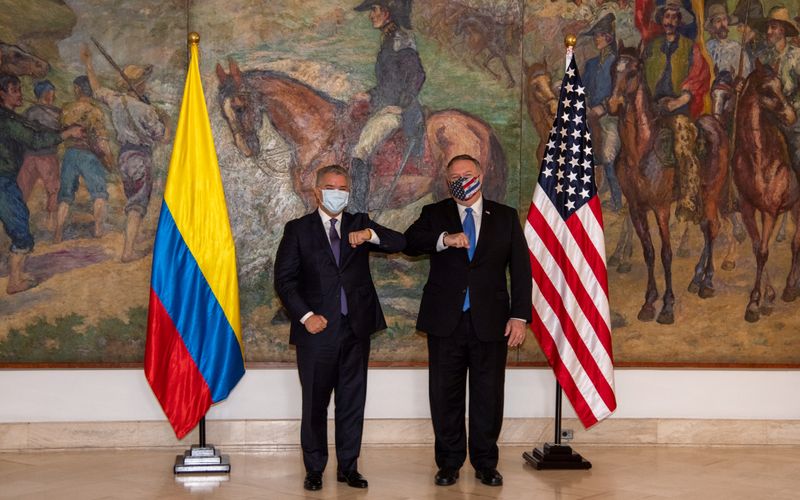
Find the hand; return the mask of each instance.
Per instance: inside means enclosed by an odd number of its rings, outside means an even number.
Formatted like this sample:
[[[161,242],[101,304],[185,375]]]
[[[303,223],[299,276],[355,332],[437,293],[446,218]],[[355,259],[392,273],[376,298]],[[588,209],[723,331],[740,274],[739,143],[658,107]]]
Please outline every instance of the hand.
[[[740,94],[744,91],[745,80],[741,78],[737,78],[735,82],[735,90],[737,95],[742,95]]]
[[[670,108],[669,103],[672,99],[668,97],[663,97],[656,102],[656,107],[659,113],[665,113],[671,111]]]
[[[86,64],[90,61],[91,61],[92,54],[88,44],[84,43],[82,43],[80,49],[80,58],[83,63]]]
[[[605,114],[605,110],[602,105],[599,105],[589,108],[589,118],[595,120],[601,117]]]
[[[78,125],[72,125],[61,132],[62,139],[75,138],[83,138],[85,134],[83,128]]]
[[[520,345],[524,342],[526,334],[526,323],[518,319],[509,319],[505,329],[505,336],[509,338],[508,343],[509,347],[516,347]]]
[[[392,105],[393,106],[388,106],[384,108],[385,112],[398,115],[402,114],[402,109],[401,107]]]
[[[365,242],[369,241],[372,237],[372,232],[369,228],[362,230],[349,233],[348,238],[351,247],[355,248]]]
[[[317,334],[324,330],[327,326],[327,320],[323,315],[314,314],[305,320],[304,325],[307,331],[312,334]]]
[[[448,234],[443,238],[443,242],[445,246],[449,247],[462,248],[469,248],[469,241],[465,233],[461,232],[461,233],[452,234]]]

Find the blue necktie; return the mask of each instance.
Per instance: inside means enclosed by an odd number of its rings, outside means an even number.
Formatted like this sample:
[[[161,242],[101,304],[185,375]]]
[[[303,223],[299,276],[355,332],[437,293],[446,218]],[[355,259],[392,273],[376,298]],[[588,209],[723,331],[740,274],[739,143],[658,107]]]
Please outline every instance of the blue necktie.
[[[330,220],[330,226],[329,237],[331,248],[337,264],[338,266],[340,263],[340,237],[336,229],[337,219],[334,218]],[[342,315],[348,315],[348,308],[346,295],[342,286],[340,293],[340,311]]]
[[[469,244],[468,255],[469,260],[471,261],[474,255],[476,244],[476,231],[474,218],[472,214],[474,210],[469,207],[465,209],[466,215],[463,222],[463,226],[464,232],[468,239]],[[470,307],[470,297],[469,288],[467,288],[465,299],[462,311],[467,311]]]

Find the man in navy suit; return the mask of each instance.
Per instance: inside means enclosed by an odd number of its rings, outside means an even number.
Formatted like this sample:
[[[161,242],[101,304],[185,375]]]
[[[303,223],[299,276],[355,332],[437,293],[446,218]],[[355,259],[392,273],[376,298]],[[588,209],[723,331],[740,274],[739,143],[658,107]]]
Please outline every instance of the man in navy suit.
[[[447,167],[447,178],[452,198],[423,207],[421,215],[406,231],[407,246],[405,252],[410,255],[430,254],[429,278],[424,288],[416,328],[426,333],[429,353],[429,394],[435,438],[435,459],[439,470],[435,477],[435,484],[442,486],[454,485],[467,455],[467,433],[465,428],[466,384],[469,372],[469,457],[478,477],[484,485],[502,486],[502,475],[497,471],[498,455],[497,443],[503,419],[504,376],[508,346],[516,347],[524,341],[527,323],[531,321],[532,287],[529,254],[516,211],[512,208],[483,198],[481,192],[482,170],[478,161],[466,154],[452,158]],[[509,296],[506,273],[509,269],[511,285]]]
[[[404,235],[371,221],[366,213],[345,213],[351,184],[348,172],[337,164],[321,168],[317,173],[315,193],[319,208],[313,212],[287,223],[275,259],[275,288],[291,319],[290,343],[296,346],[297,362],[302,391],[301,443],[306,471],[305,490],[322,489],[322,475],[328,459],[327,438],[327,410],[332,392],[335,392],[335,422],[336,428],[337,480],[357,488],[365,488],[369,485],[356,469],[362,437],[370,337],[374,333],[387,327],[372,280],[368,260],[370,251],[399,252],[405,247]]]

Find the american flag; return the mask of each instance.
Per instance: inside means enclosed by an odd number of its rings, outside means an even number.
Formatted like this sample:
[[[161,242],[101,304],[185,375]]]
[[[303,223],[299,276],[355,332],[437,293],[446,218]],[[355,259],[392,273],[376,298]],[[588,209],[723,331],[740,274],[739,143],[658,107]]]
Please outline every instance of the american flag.
[[[481,184],[478,177],[462,177],[455,180],[451,183],[452,192],[455,197],[464,200],[469,199],[479,188]]]
[[[596,187],[590,136],[586,121],[585,89],[582,85],[574,57],[570,58],[561,88],[557,114],[547,142],[525,229],[532,269],[533,293],[532,329],[560,384],[584,426],[588,428],[612,413],[616,409],[604,234],[601,206]]]

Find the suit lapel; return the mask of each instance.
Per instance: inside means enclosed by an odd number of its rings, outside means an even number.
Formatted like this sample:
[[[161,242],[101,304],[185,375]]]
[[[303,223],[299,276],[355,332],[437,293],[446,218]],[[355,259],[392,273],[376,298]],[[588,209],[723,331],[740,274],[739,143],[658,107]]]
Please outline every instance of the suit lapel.
[[[319,213],[316,211],[310,215],[312,216],[312,234],[316,235],[314,237],[323,248],[325,252],[329,257],[332,263],[336,265],[335,258],[331,249],[330,242],[325,228]]]

